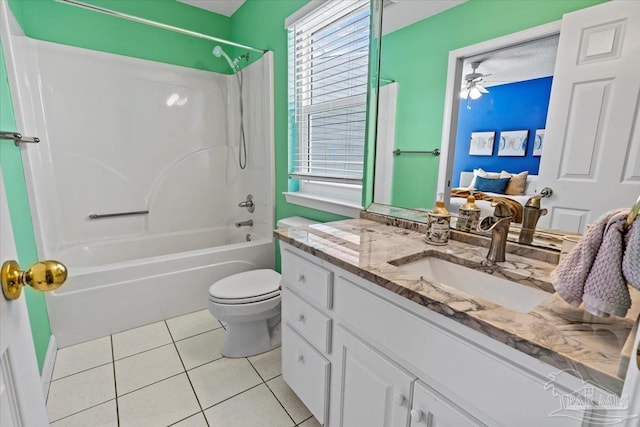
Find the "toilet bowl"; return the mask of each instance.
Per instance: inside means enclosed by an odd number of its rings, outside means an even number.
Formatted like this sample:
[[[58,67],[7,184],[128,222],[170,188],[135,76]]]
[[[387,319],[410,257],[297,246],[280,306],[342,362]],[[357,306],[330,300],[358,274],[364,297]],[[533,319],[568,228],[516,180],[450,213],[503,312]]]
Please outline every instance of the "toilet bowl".
[[[269,351],[279,346],[281,342],[280,335],[281,302],[280,289],[280,274],[270,269],[260,269],[243,272],[226,277],[212,284],[209,289],[209,296],[208,307],[211,314],[225,325],[225,332],[222,351],[222,355],[226,357],[245,357]],[[278,228],[287,228],[315,223],[302,217],[290,217],[277,222]]]
[[[281,301],[279,288],[280,284],[280,274],[272,270],[266,269],[259,269],[240,273],[221,279],[209,287],[209,301],[208,306],[211,314],[226,325],[222,354],[227,357],[244,357],[268,351],[280,345],[280,335],[279,330]]]

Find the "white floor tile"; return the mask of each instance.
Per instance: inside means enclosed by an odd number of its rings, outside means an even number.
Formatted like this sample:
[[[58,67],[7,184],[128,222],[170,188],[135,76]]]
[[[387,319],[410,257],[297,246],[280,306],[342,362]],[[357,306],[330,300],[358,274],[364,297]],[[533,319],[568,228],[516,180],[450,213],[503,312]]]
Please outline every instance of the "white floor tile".
[[[170,425],[200,411],[196,398],[185,374],[181,374],[118,398],[118,405],[120,420],[120,427],[153,427]]]
[[[204,333],[176,342],[179,354],[187,370],[221,358],[222,356],[221,352],[225,330],[221,328],[216,330]]]
[[[228,398],[244,391],[262,382],[260,378],[245,358],[238,359],[223,358],[210,363],[187,372],[200,402],[203,408],[207,408]]]
[[[279,376],[267,382],[267,386],[272,390],[276,397],[296,423],[300,423],[308,418],[312,415],[306,406],[302,403],[298,397],[285,382],[282,376]]]
[[[311,417],[311,418],[300,424],[299,423],[299,427],[322,427],[320,423],[313,417]]]
[[[115,398],[115,392],[113,370],[113,366],[108,364],[57,380],[51,382],[47,405],[48,416],[50,421],[55,421],[67,416]]]
[[[111,362],[113,361],[111,346],[111,337],[105,337],[69,347],[59,349],[57,352],[52,379],[54,380]]]
[[[116,404],[114,399],[107,402],[91,408],[51,424],[52,427],[84,427],[88,426],[97,427],[118,427]]]
[[[170,377],[179,373],[184,372],[184,369],[174,345],[170,344],[164,346],[115,361],[116,387],[118,396],[125,394],[153,383]]]
[[[172,427],[208,427],[204,416],[202,412],[197,414],[177,423],[172,425]]]
[[[267,381],[281,374],[281,348],[279,347],[271,351],[254,356],[249,357],[250,361],[264,380]]]
[[[166,321],[171,332],[172,338],[176,341],[195,335],[222,327],[218,320],[213,317],[207,309],[170,319]]]
[[[114,357],[116,360],[157,347],[167,344],[172,342],[171,336],[164,321],[152,324],[119,333],[112,336]]]
[[[290,427],[294,425],[293,421],[289,417],[264,384],[254,388],[217,405],[205,411],[205,415],[210,425],[217,427]]]

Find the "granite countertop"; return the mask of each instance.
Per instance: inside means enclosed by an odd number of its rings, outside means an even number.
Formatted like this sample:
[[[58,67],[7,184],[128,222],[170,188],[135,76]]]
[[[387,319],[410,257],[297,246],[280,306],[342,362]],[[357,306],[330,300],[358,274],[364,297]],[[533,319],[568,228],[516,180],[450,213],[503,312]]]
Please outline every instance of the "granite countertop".
[[[485,258],[487,250],[464,242],[450,240],[447,246],[435,246],[425,243],[422,233],[365,219],[354,219],[274,231],[275,236],[285,242],[361,277],[522,352],[560,369],[574,369],[584,378],[620,396],[624,380],[618,374],[622,350],[629,335],[637,313],[631,313],[625,318],[599,318],[566,304],[554,292],[550,279],[554,264],[510,253],[506,254],[506,262],[489,266]],[[549,292],[549,299],[541,303],[528,313],[520,313],[445,285],[429,282],[415,273],[403,271],[401,263],[430,256],[443,259]],[[634,295],[634,308],[639,306],[638,295]]]

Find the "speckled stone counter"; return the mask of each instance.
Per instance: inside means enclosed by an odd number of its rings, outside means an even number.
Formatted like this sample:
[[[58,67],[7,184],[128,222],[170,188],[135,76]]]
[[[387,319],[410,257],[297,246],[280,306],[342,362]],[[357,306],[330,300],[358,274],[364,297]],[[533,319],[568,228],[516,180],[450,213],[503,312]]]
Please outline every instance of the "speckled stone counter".
[[[596,318],[579,308],[570,307],[555,294],[549,278],[555,264],[514,254],[507,254],[506,262],[490,265],[485,261],[486,249],[459,241],[451,241],[445,247],[426,244],[422,233],[363,219],[354,219],[274,231],[275,236],[285,242],[445,316],[559,369],[575,369],[585,380],[589,380],[610,391],[620,395],[624,380],[617,375],[623,347],[633,325],[632,314],[625,318]],[[549,298],[527,314],[517,312],[442,284],[429,282],[415,273],[403,271],[401,264],[427,256],[439,258],[549,292]]]

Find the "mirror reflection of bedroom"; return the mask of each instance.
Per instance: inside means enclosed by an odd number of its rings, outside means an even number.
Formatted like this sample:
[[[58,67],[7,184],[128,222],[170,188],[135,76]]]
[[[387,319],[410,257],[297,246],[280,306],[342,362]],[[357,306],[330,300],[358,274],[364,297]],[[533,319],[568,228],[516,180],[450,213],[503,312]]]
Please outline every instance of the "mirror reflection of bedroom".
[[[501,201],[507,203],[513,214],[513,221],[519,224],[522,220],[522,210],[528,199],[541,191],[537,184],[537,177],[540,165],[558,41],[558,36],[553,36],[518,45],[464,58],[462,70],[455,148],[448,155],[454,155],[451,182],[450,211],[456,214],[469,195],[473,195],[482,217],[493,213],[492,202]]]

